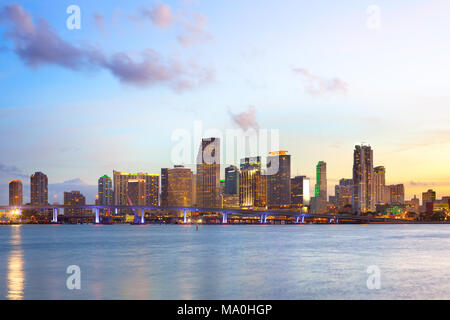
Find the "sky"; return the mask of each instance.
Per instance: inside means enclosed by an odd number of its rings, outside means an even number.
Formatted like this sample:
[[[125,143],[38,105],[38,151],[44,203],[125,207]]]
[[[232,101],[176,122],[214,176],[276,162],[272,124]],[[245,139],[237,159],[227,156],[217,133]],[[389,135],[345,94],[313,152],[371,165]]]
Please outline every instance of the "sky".
[[[292,154],[292,175],[302,174],[311,177],[313,187],[315,166],[318,161],[327,161],[329,193],[334,194],[334,185],[342,178],[351,178],[354,145],[364,142],[373,146],[375,165],[386,166],[388,184],[405,183],[406,199],[432,188],[441,196],[450,195],[450,98],[450,43],[448,39],[450,2],[433,0],[367,1],[363,0],[325,1],[213,1],[191,0],[167,1],[59,1],[53,0],[12,2],[0,0],[0,203],[8,203],[8,181],[20,178],[24,184],[24,200],[29,202],[29,175],[38,170],[49,176],[50,201],[63,202],[63,191],[82,190],[91,204],[95,200],[97,178],[114,170],[159,173],[161,168],[174,166],[173,152],[177,145],[176,134],[183,131],[190,142],[192,155],[196,153],[201,136],[209,136],[208,129],[221,133],[236,129],[261,132],[273,130],[279,132],[279,148]],[[66,11],[73,4],[80,9],[80,29],[72,16],[77,11]],[[199,136],[194,133],[200,122],[203,129]]]

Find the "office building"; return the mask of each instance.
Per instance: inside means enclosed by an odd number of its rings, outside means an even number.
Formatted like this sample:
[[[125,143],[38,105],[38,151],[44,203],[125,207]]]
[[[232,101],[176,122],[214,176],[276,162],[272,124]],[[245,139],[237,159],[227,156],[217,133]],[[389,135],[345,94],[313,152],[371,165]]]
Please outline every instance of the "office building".
[[[70,192],[64,192],[64,205],[67,206],[74,206],[72,207],[85,206],[86,204],[86,199],[84,195],[79,191],[72,191]],[[74,215],[78,215],[91,214],[92,210],[88,209],[78,208],[65,208],[64,210],[64,214],[69,216]]]
[[[112,178],[107,175],[103,175],[105,176],[100,177],[98,181],[98,196],[97,201],[98,205],[110,206],[113,205],[113,195]]]
[[[221,206],[220,191],[220,138],[207,138],[201,141],[197,158],[197,170],[196,197],[198,207],[207,208],[213,208]]]
[[[30,185],[31,205],[37,206],[44,205],[48,205],[48,178],[43,172],[37,172],[31,175],[30,181]]]
[[[422,193],[422,205],[425,207],[427,203],[434,203],[436,199],[436,193],[434,190],[430,189],[426,192]]]
[[[375,209],[375,205],[373,187],[373,152],[370,146],[364,145],[356,145],[354,151],[353,174],[353,180],[354,186],[352,196],[352,203],[353,211],[359,214],[374,211]]]
[[[241,207],[245,208],[266,207],[267,203],[267,181],[266,177],[263,173],[261,166],[261,157],[249,157],[241,160],[239,174],[239,202]]]
[[[287,151],[280,151],[276,152],[271,152],[267,159],[267,204],[269,208],[289,208],[291,204],[291,156],[287,154]]]
[[[239,193],[239,169],[235,166],[230,166],[225,169],[225,194],[234,195],[240,194]]]
[[[373,178],[374,186],[374,199],[375,205],[385,204],[386,203],[385,194],[385,178],[386,172],[385,167],[381,166],[378,166],[374,168]]]
[[[14,180],[9,183],[9,206],[22,206],[23,204],[23,186],[21,181],[19,180]]]

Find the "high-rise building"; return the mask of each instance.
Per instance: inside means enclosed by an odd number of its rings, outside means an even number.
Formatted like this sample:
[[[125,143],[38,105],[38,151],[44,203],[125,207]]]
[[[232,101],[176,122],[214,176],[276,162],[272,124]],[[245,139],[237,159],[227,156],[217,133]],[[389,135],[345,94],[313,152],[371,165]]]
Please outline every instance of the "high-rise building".
[[[113,197],[112,178],[107,175],[103,175],[105,176],[100,177],[98,181],[98,199],[97,203],[100,205],[109,206],[113,205]]]
[[[159,175],[157,174],[146,174],[142,177],[145,181],[145,205],[148,206],[158,206],[159,204]]]
[[[141,173],[137,173],[133,174],[124,172],[115,171],[113,172],[114,196],[114,205],[121,205],[125,206],[130,205],[128,197],[129,194],[128,189],[130,180],[144,180],[136,184],[136,181],[132,185],[133,188],[138,188],[138,190],[134,189],[133,190],[133,196],[139,195],[139,199],[138,203],[142,203],[142,205],[151,206],[156,206],[159,201],[159,174]],[[139,191],[141,187],[144,191]]]
[[[198,207],[209,208],[219,207],[221,205],[220,192],[220,138],[208,138],[201,141],[197,158],[197,174],[196,197]]]
[[[335,190],[336,204],[337,207],[339,212],[343,212],[344,207],[348,206],[347,207],[352,205],[353,179],[341,179],[338,185],[335,186]]]
[[[167,200],[168,206],[189,207],[193,206],[193,195],[192,191],[193,183],[192,185],[193,175],[191,169],[187,168],[183,166],[174,166],[174,168],[167,170],[168,176],[168,183]]]
[[[266,207],[267,203],[267,183],[266,176],[263,174],[261,166],[261,157],[257,157],[245,158],[241,160],[239,175],[239,203],[241,207],[245,208],[262,207]]]
[[[396,185],[391,185],[387,186],[389,190],[389,204],[394,205],[403,205],[405,202],[404,197],[405,199],[405,192],[404,185],[402,184],[398,184]]]
[[[385,179],[386,171],[384,166],[378,166],[374,168],[373,176],[374,188],[374,199],[375,205],[381,205],[386,203],[385,194]]]
[[[19,180],[14,180],[9,183],[9,206],[22,206],[23,202],[23,186],[21,181]]]
[[[271,152],[267,159],[267,204],[269,208],[289,208],[291,204],[291,156],[287,154],[287,151],[280,151],[276,152]]]
[[[294,207],[301,207],[309,205],[309,181],[306,176],[297,176],[291,179],[291,206]]]
[[[140,178],[133,178],[127,180],[127,195],[128,205],[138,206],[142,206],[146,205],[146,184],[144,179]]]
[[[430,189],[426,192],[422,193],[422,205],[425,206],[426,206],[427,203],[434,203],[436,199],[436,193],[434,190]]]
[[[354,185],[352,197],[353,197],[352,202],[353,211],[359,214],[368,212],[375,211],[373,185],[373,152],[370,146],[362,145],[356,145],[354,152],[353,175],[353,181]]]
[[[225,194],[234,195],[240,194],[239,193],[239,169],[235,166],[230,166],[225,169]]]
[[[74,206],[72,207],[85,206],[86,204],[86,198],[82,195],[80,191],[72,191],[70,192],[64,192],[64,205],[67,206]],[[77,215],[88,214],[92,212],[88,209],[78,208],[65,208],[64,210],[64,214],[67,215]]]
[[[48,177],[44,173],[40,172],[35,172],[37,173],[32,174],[30,180],[31,205],[39,206],[40,205],[48,205]]]
[[[168,168],[162,168],[161,171],[161,190],[160,205],[163,206],[168,206]]]
[[[416,197],[416,195],[413,196],[415,197],[408,201],[405,201],[405,205],[407,206],[411,213],[412,212],[419,213],[419,211],[420,203],[419,198]]]
[[[322,161],[319,161],[316,167],[316,174],[315,197],[315,205],[314,212],[321,214],[326,213],[327,209],[328,194],[327,193],[327,173],[326,175],[327,167],[326,162]]]

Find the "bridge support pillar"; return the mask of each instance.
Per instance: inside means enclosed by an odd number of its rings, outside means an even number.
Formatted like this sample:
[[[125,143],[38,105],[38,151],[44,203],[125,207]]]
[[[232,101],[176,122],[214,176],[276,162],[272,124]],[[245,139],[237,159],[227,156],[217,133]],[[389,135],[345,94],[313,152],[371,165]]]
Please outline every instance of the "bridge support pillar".
[[[267,215],[263,214],[262,214],[260,218],[260,224],[266,224],[267,222]]]
[[[227,213],[223,213],[222,216],[223,214],[223,222],[221,223],[226,224],[228,223],[227,217]]]
[[[187,222],[187,210],[184,210],[184,224],[188,223]]]
[[[100,210],[99,208],[95,208],[95,224],[100,224]]]
[[[52,221],[53,223],[57,223],[58,221],[58,208],[54,208],[53,211],[53,216]]]
[[[145,213],[144,209],[140,209],[141,213],[141,218],[140,222],[141,224],[145,224]]]

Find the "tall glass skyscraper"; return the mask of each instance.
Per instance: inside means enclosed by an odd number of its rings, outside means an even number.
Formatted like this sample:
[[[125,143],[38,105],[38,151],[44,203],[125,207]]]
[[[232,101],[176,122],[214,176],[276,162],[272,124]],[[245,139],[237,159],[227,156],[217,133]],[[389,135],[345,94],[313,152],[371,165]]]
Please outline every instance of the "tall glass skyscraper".
[[[48,177],[44,173],[40,172],[35,172],[37,173],[32,174],[30,180],[31,205],[48,205]]]
[[[261,166],[261,156],[241,159],[239,177],[239,201],[240,207],[249,208],[257,208],[255,207],[264,208],[267,204],[267,183],[266,176],[263,174]]]
[[[373,151],[369,145],[356,145],[354,152],[353,175],[353,181],[354,185],[352,199],[352,206],[353,211],[359,214],[375,210],[373,175],[374,170],[373,167]]]
[[[113,197],[112,178],[107,175],[103,175],[105,176],[100,177],[98,181],[98,204],[108,206],[113,205]]]
[[[202,139],[199,149],[199,152],[197,158],[197,172],[196,197],[198,207],[211,208],[219,207],[221,205],[220,194],[220,138],[210,138]]]
[[[23,186],[21,181],[19,180],[14,180],[9,183],[9,206],[22,206],[23,202]]]
[[[286,208],[290,207],[291,203],[291,156],[287,154],[287,151],[279,151],[277,152],[271,152],[267,160],[267,204],[269,208]]]
[[[235,166],[231,165],[225,169],[225,194],[234,195],[239,193],[239,169]]]
[[[375,205],[380,204],[384,204],[389,201],[389,199],[385,199],[385,178],[386,172],[385,167],[381,166],[378,166],[374,168],[373,182],[374,180],[374,199]]]
[[[327,209],[328,194],[327,193],[327,164],[323,161],[319,161],[316,167],[316,174],[315,197],[315,213],[319,213],[321,214],[326,213]]]

